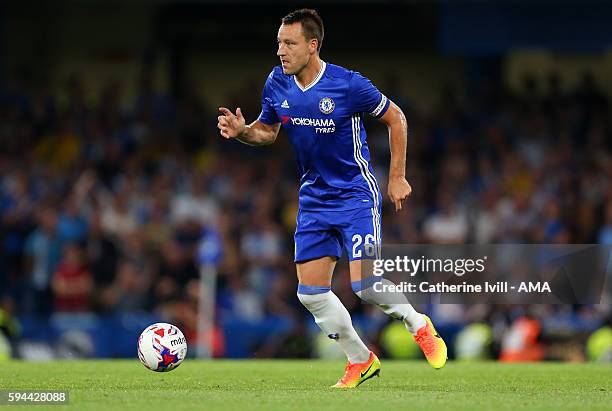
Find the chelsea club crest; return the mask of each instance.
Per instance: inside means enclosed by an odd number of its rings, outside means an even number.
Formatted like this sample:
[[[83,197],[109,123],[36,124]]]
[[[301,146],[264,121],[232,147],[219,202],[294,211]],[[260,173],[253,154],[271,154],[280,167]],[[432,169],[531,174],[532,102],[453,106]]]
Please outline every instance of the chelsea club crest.
[[[325,114],[329,114],[333,112],[335,105],[334,101],[330,98],[329,97],[325,97],[320,100],[319,104],[319,108],[321,112]]]

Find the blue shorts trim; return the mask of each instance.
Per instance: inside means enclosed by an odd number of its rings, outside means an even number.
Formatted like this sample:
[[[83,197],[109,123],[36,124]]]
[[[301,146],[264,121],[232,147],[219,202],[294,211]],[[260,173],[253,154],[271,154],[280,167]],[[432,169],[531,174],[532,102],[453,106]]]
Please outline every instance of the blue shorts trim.
[[[380,206],[372,208],[361,208],[343,211],[312,211],[300,209],[297,215],[297,223],[295,235],[295,256],[294,261],[297,263],[327,256],[341,258],[344,249],[350,261],[368,258],[379,258],[381,241],[380,230]]]

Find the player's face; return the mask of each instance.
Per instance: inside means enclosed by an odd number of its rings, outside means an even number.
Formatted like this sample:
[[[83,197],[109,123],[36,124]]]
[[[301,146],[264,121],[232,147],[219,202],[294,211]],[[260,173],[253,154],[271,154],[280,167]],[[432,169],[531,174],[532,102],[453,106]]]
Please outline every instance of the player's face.
[[[308,63],[311,57],[316,51],[316,40],[312,40],[308,41],[303,34],[301,22],[292,24],[283,24],[280,26],[277,39],[278,43],[278,49],[277,54],[280,58],[284,74],[290,75],[299,73]]]

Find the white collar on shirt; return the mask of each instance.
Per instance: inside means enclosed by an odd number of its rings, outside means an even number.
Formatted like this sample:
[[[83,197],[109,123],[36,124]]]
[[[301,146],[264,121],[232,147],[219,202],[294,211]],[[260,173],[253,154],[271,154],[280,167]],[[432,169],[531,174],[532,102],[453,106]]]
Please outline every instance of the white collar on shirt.
[[[298,87],[299,88],[304,92],[311,88],[312,87],[319,81],[322,76],[324,72],[326,67],[326,63],[322,60],[321,61],[321,68],[317,75],[311,83],[305,87],[302,87],[295,76],[295,74],[293,77],[295,82]]]

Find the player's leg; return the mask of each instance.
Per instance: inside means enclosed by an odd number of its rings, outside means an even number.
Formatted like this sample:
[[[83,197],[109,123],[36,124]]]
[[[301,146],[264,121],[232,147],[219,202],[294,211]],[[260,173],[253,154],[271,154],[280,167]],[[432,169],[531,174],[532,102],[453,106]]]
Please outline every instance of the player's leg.
[[[348,358],[347,372],[335,387],[342,388],[353,388],[379,372],[380,364],[375,355],[369,351],[353,327],[350,315],[339,299],[331,290],[331,280],[337,259],[341,254],[340,239],[336,231],[330,229],[329,224],[325,221],[324,213],[311,213],[300,211],[298,215],[295,239],[295,257],[297,273],[299,282],[297,295],[299,300],[312,314],[316,323],[327,336],[337,342]],[[366,371],[362,376],[361,371]]]
[[[435,329],[429,317],[416,311],[403,294],[392,293],[393,295],[375,291],[373,286],[377,281],[386,284],[393,284],[390,280],[372,275],[368,276],[372,271],[368,269],[368,274],[363,273],[364,269],[371,265],[364,261],[355,260],[350,262],[351,282],[353,290],[363,301],[377,305],[386,313],[396,319],[402,320],[408,331],[412,334],[414,339],[421,348],[429,364],[436,369],[442,368],[445,364],[447,359],[447,348],[444,342]]]
[[[373,276],[372,260],[380,257],[381,234],[380,227],[380,208],[370,209],[355,210],[347,219],[343,234],[345,241],[350,240],[346,247],[349,254],[349,262],[352,290],[365,302],[377,305],[387,314],[402,321],[422,349],[429,363],[435,368],[440,368],[446,363],[447,351],[445,343],[435,330],[431,321],[428,317],[416,311],[403,294],[375,292],[374,283],[393,284],[389,279]]]
[[[417,331],[426,324],[424,314],[418,313],[403,294],[397,293],[392,294],[379,292],[374,291],[374,284],[378,282],[385,284],[393,284],[390,280],[380,277],[372,276],[372,271],[367,268],[371,266],[370,260],[354,260],[349,263],[351,282],[351,286],[356,295],[364,301],[378,306],[387,314],[396,319],[403,321],[407,329],[415,336]],[[369,271],[364,273],[364,269]]]
[[[331,290],[331,280],[336,261],[335,257],[326,256],[318,259],[297,263],[297,273],[299,282],[297,295],[302,304],[310,311],[314,318],[316,323],[327,336],[337,342],[346,355],[349,362],[354,363],[361,363],[367,361],[370,355],[370,351],[362,341],[353,327],[350,315],[340,300]]]
[[[380,373],[380,363],[378,359],[364,344],[353,327],[350,315],[345,307],[338,298],[331,290],[331,280],[336,261],[336,257],[327,256],[313,260],[296,263],[299,283],[298,288],[298,298],[302,303],[312,314],[317,324],[326,335],[337,342],[346,355],[348,362],[344,376],[332,387],[337,388],[353,388],[370,378]]]
[[[384,293],[376,293],[373,288],[375,282],[391,283],[390,281],[381,277],[373,276],[372,261],[379,256],[381,240],[380,229],[380,208],[364,208],[353,210],[345,215],[344,219],[339,223],[339,227],[343,234],[346,249],[349,256],[349,265],[352,289],[358,297],[367,302],[377,305],[386,313],[396,319],[403,320],[410,332],[416,334],[417,330],[426,324],[422,314],[416,312],[404,295],[391,295]]]

